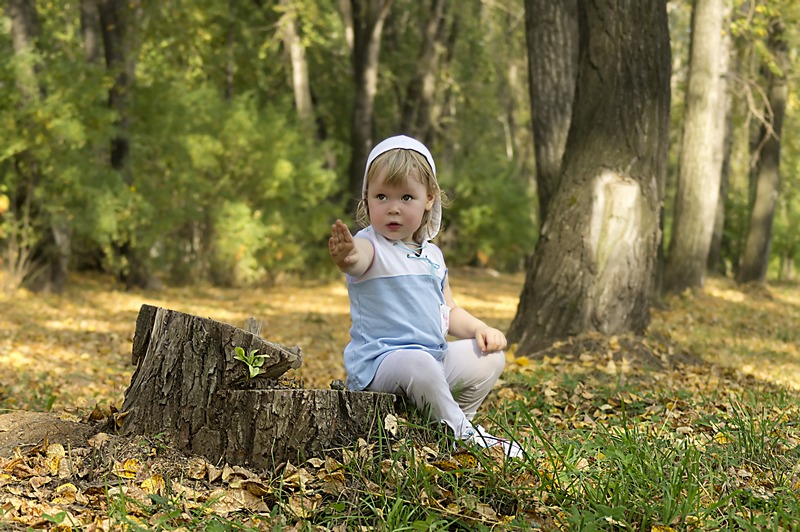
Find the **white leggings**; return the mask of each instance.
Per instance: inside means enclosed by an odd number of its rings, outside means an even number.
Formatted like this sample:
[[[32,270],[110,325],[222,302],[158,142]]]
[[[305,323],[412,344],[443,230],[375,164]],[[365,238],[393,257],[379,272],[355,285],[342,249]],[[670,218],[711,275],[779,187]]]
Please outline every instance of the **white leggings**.
[[[367,390],[405,395],[418,408],[430,408],[432,416],[450,426],[456,438],[462,438],[472,426],[471,421],[483,401],[504,369],[505,356],[503,351],[482,354],[475,340],[460,340],[449,343],[443,361],[438,361],[422,350],[399,350],[391,353],[383,359]]]

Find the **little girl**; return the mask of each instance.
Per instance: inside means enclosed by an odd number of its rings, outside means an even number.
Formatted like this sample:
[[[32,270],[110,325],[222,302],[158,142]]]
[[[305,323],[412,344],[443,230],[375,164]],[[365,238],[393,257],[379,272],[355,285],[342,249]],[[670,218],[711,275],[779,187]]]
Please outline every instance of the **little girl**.
[[[452,428],[456,438],[484,448],[500,445],[508,457],[521,457],[522,451],[518,443],[493,436],[470,421],[504,369],[506,338],[502,332],[487,325],[455,304],[442,251],[431,241],[441,226],[442,194],[437,183],[434,161],[428,149],[420,142],[407,136],[395,136],[382,141],[369,153],[357,217],[364,229],[354,236],[340,219],[332,226],[329,247],[332,260],[346,276],[352,321],[351,340],[344,352],[348,388],[405,395],[419,408],[429,408],[432,415]],[[466,339],[447,343],[447,334]]]

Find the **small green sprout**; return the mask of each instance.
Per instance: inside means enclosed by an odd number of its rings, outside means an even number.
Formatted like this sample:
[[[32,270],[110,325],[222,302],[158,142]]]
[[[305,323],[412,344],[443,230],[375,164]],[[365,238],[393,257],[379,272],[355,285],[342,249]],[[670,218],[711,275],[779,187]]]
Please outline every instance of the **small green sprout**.
[[[267,357],[266,355],[258,355],[258,348],[251,351],[246,355],[244,350],[242,347],[236,346],[234,350],[235,352],[234,358],[243,362],[249,367],[249,378],[254,378],[260,373],[260,369]]]

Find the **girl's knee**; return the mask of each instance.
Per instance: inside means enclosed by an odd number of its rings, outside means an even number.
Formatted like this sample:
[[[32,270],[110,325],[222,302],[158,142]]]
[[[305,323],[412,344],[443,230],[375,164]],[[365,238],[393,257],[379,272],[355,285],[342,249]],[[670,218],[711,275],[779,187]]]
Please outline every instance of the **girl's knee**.
[[[505,354],[502,350],[486,354],[487,364],[491,371],[499,377],[504,370],[505,366]]]

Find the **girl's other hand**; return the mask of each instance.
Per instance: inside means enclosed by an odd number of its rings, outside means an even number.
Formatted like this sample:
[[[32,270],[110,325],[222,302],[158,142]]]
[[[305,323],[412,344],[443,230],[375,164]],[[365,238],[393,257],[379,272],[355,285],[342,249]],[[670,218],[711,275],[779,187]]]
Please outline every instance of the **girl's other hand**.
[[[507,341],[505,335],[500,330],[483,325],[476,330],[475,338],[482,352],[487,353],[498,351],[505,348],[507,345]]]

